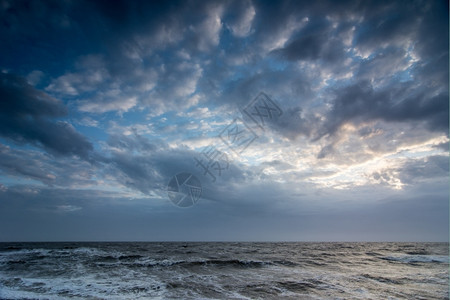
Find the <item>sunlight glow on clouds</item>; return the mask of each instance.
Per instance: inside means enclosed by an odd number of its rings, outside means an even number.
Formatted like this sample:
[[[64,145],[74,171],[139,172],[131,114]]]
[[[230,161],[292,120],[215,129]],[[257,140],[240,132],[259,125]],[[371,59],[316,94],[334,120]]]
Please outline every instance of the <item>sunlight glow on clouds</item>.
[[[107,211],[124,222],[130,239],[152,239],[133,220],[150,227],[169,227],[179,221],[191,229],[190,218],[196,218],[216,229],[217,236],[197,236],[187,233],[189,239],[219,239],[228,223],[245,224],[248,215],[255,216],[249,229],[243,229],[243,236],[252,236],[254,228],[264,228],[266,214],[279,221],[293,214],[298,220],[282,235],[291,239],[303,239],[294,229],[308,221],[319,240],[344,239],[365,226],[354,223],[338,232],[330,233],[331,219],[338,220],[351,213],[366,213],[373,207],[392,216],[391,226],[398,238],[413,237],[419,225],[410,220],[408,214],[418,207],[425,211],[422,222],[430,224],[428,235],[416,236],[418,240],[448,240],[448,206],[448,131],[449,127],[448,74],[448,6],[438,1],[402,3],[371,1],[164,1],[15,1],[3,0],[0,10],[2,43],[0,55],[0,225],[11,230],[0,234],[0,240],[20,239],[24,234],[11,216],[17,216],[17,222],[46,215],[50,206],[53,212],[72,214],[97,222],[113,222],[101,211]],[[230,165],[214,184],[196,165],[194,158],[207,146],[226,147],[218,135],[237,118],[242,118],[255,129],[257,137],[240,156],[230,152]],[[167,199],[167,182],[179,172],[190,172],[199,178],[204,186],[203,198],[190,210],[177,211]],[[283,114],[262,130],[246,119],[243,110],[262,91],[279,105]],[[389,210],[390,205],[397,207],[400,203],[411,203],[407,211]],[[409,231],[396,230],[398,224],[409,224]],[[39,239],[38,225],[34,236]]]

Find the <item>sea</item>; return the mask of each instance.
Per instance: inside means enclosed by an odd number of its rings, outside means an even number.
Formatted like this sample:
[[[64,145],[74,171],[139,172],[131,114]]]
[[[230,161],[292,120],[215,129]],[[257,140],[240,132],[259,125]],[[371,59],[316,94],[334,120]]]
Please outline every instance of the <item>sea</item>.
[[[449,299],[449,243],[376,243],[256,242],[87,242],[41,243],[0,243],[0,299]]]

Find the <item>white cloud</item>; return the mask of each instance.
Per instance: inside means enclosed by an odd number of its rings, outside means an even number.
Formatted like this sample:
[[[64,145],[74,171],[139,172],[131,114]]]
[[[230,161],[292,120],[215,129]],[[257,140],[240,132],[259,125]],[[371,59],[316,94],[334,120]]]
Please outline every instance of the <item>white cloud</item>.
[[[136,124],[125,126],[123,126],[114,121],[110,121],[108,125],[109,125],[107,131],[110,135],[118,135],[116,134],[128,136],[135,134],[139,135],[143,135],[150,134],[154,133],[153,125],[152,123],[142,124]]]
[[[196,89],[198,81],[202,74],[202,69],[199,64],[191,64],[184,62],[175,67],[175,72],[179,72],[186,76],[179,76],[177,79],[173,78],[173,79],[169,77],[173,84],[173,89],[175,96],[179,97],[183,97],[188,96],[194,93]]]
[[[50,84],[46,87],[46,91],[59,94],[61,95],[76,96],[86,92],[97,90],[106,82],[111,79],[102,56],[88,55],[88,56],[80,56],[75,64],[76,70],[73,72],[69,72],[52,80]]]
[[[71,205],[58,205],[60,206],[56,206],[56,211],[59,212],[65,213],[70,212],[74,212],[82,209],[82,207]]]
[[[99,113],[103,113],[111,111],[126,112],[137,105],[137,97],[130,97],[125,99],[118,97],[119,98],[107,100],[107,99],[97,102],[82,102],[79,107],[79,110],[84,112]]]
[[[294,33],[302,28],[309,22],[308,18],[297,19],[297,17],[293,16],[288,16],[284,24],[281,26],[274,32],[270,35],[265,37],[263,41],[262,46],[265,51],[269,52],[275,49],[282,48]]]
[[[197,36],[198,40],[198,49],[202,51],[207,51],[214,47],[218,45],[220,40],[220,32],[222,28],[222,24],[221,17],[224,10],[223,5],[216,5],[218,6],[208,8],[210,9],[207,12],[207,16],[200,25],[191,28]]]
[[[89,117],[83,117],[82,119],[77,122],[79,124],[83,126],[90,127],[98,127],[99,123],[98,121],[93,119]]]
[[[57,93],[75,96],[79,94],[77,87],[81,85],[83,80],[82,81],[82,77],[76,74],[67,74],[62,76],[61,76],[54,80],[49,85],[46,89],[47,91]]]
[[[252,23],[256,14],[255,9],[252,5],[250,1],[241,1],[243,4],[247,6],[243,11],[244,11],[241,16],[241,18],[237,20],[234,24],[229,24],[229,26],[234,36],[239,37],[245,37],[249,35],[251,33]]]

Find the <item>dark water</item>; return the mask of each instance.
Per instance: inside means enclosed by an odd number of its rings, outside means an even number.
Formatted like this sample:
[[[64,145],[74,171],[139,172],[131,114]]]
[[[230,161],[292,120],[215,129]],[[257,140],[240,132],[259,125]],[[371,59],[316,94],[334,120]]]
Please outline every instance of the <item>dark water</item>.
[[[444,243],[0,243],[0,299],[146,299],[150,298],[165,299],[367,299],[448,299],[448,244]]]

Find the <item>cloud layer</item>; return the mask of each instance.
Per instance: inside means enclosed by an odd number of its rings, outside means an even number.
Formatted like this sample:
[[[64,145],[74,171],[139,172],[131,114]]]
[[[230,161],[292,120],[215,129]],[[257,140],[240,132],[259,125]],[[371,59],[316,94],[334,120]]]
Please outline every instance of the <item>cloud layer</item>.
[[[340,1],[165,1],[75,1],[4,1],[0,4],[0,35],[3,41],[0,47],[0,204],[0,225],[9,227],[9,233],[0,233],[0,240],[33,239],[90,239],[188,239],[371,240],[448,240],[448,130],[449,126],[448,75],[448,7],[444,2]],[[203,186],[202,200],[192,209],[178,210],[167,199],[166,185],[179,172],[190,172],[199,178]],[[240,117],[254,132],[255,140],[237,156],[218,135]],[[243,111],[260,92],[266,93],[283,111],[278,118],[266,119],[263,127],[258,126]],[[214,179],[194,159],[204,157],[206,146],[212,146],[228,155],[228,166]],[[25,225],[43,218],[49,223],[28,232]],[[114,217],[128,224],[122,235],[112,233],[117,226]],[[98,228],[92,232],[72,229],[84,222]],[[60,224],[65,219],[69,225],[53,230],[51,224]],[[240,226],[248,228],[236,235],[231,232]],[[161,233],[141,226],[166,228]],[[260,103],[260,116],[270,112]],[[27,220],[13,218],[20,215],[27,216]],[[187,233],[197,229],[198,235]]]

